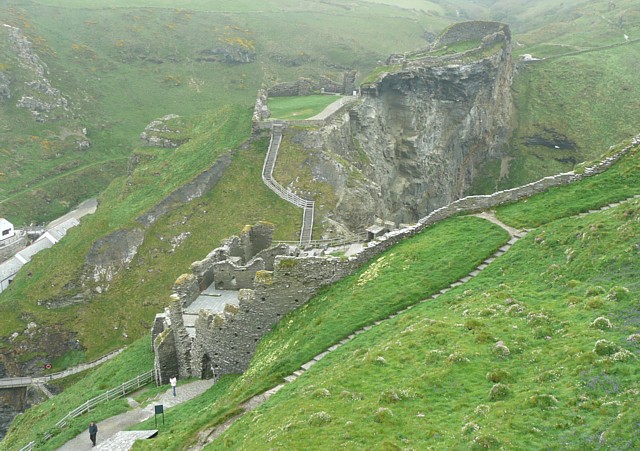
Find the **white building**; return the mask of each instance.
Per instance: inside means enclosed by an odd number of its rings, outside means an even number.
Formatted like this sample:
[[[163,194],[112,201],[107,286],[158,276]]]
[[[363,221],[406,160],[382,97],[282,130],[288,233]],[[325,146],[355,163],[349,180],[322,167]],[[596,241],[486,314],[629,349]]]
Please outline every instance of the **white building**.
[[[0,218],[0,241],[8,239],[14,236],[15,232],[13,224],[11,223],[7,220],[3,218]]]
[[[32,244],[19,252],[8,260],[0,264],[0,292],[6,289],[13,280],[20,269],[27,263],[28,263],[35,254],[45,249],[50,248],[63,238],[69,229],[80,224],[76,218],[71,218],[62,223],[50,228]]]

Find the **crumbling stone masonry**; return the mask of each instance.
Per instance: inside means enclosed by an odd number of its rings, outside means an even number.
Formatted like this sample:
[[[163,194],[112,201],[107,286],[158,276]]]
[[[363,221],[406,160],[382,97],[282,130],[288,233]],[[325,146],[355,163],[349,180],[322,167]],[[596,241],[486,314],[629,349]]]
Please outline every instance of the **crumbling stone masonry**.
[[[175,284],[170,305],[164,314],[158,315],[152,329],[156,375],[159,383],[167,383],[169,377],[174,374],[184,377],[216,378],[228,373],[240,373],[246,370],[260,338],[285,315],[310,300],[320,288],[335,282],[353,273],[361,266],[404,239],[413,236],[432,224],[460,213],[486,210],[502,204],[523,199],[552,187],[570,183],[603,172],[625,154],[640,143],[640,134],[629,145],[580,172],[571,172],[545,178],[523,186],[486,195],[465,197],[436,210],[420,220],[418,224],[391,231],[371,242],[356,255],[346,259],[331,257],[303,256],[297,247],[284,245],[271,247],[272,226],[264,223],[245,228],[240,237],[231,237],[201,261],[192,264],[192,273],[180,276]],[[184,311],[210,283],[237,286],[237,304],[230,302],[221,308],[203,309],[198,313],[193,334],[188,333],[184,320]]]

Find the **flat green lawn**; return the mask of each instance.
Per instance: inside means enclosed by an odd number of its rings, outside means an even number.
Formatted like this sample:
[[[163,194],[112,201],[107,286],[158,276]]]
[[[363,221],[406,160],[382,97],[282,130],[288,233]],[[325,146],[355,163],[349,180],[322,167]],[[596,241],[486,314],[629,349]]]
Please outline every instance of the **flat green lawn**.
[[[299,119],[297,120],[307,119],[323,111],[327,106],[340,99],[340,96],[328,95],[310,95],[308,96],[276,97],[269,98],[268,103],[271,113],[271,118],[276,119]]]

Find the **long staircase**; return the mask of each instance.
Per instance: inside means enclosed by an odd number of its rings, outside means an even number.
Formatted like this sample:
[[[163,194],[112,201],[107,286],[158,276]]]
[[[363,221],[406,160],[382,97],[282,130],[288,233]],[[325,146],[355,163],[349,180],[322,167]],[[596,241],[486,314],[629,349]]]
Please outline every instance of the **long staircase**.
[[[300,245],[305,245],[310,243],[312,238],[314,215],[314,202],[304,199],[289,191],[273,179],[273,172],[280,144],[282,140],[283,124],[279,123],[273,123],[271,130],[271,139],[263,167],[262,174],[263,182],[280,197],[298,207],[303,209],[303,218],[299,241]]]

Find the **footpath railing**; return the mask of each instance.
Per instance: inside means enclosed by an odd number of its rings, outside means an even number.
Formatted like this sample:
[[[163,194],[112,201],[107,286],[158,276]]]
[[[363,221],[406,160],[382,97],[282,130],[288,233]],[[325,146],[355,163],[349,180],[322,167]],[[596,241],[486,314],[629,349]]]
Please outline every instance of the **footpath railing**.
[[[70,420],[90,411],[98,405],[105,402],[121,398],[134,391],[146,385],[155,380],[154,370],[150,370],[110,390],[87,401],[80,406],[70,412],[62,419],[56,423],[55,427],[62,429],[67,426]],[[32,451],[35,447],[37,441],[32,441],[24,447],[19,451]],[[43,437],[44,441],[51,439],[53,435],[51,432],[46,432]]]
[[[56,423],[56,427],[63,428],[67,426],[68,421],[89,411],[100,404],[106,402],[123,397],[141,387],[146,385],[155,380],[154,375],[154,370],[149,371],[135,377],[135,378],[123,383],[119,386],[109,390],[104,393],[93,398],[87,401],[80,406],[70,412],[62,419]]]
[[[270,142],[263,166],[262,175],[262,179],[265,184],[282,199],[298,207],[303,209],[303,218],[300,236],[299,244],[308,244],[311,239],[313,226],[314,208],[314,202],[304,199],[289,191],[273,179],[273,171],[277,157],[277,155],[282,137],[282,124],[273,124]]]
[[[123,351],[126,348],[122,348],[111,352],[95,360],[58,372],[48,374],[43,376],[35,377],[28,376],[24,377],[4,378],[0,379],[0,389],[5,388],[11,388],[26,387],[35,384],[39,384],[63,378],[81,372],[99,365],[104,362],[111,359]]]

